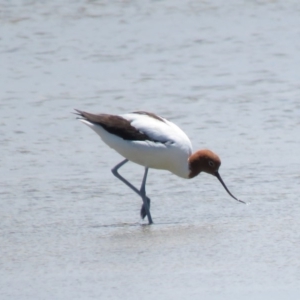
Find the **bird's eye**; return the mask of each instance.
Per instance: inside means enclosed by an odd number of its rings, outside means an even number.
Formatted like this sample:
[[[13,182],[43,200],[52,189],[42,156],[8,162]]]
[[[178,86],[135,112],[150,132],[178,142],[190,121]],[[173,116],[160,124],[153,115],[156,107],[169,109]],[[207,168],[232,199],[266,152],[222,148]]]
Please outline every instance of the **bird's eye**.
[[[213,161],[209,161],[209,165],[210,167],[214,167],[215,165]]]

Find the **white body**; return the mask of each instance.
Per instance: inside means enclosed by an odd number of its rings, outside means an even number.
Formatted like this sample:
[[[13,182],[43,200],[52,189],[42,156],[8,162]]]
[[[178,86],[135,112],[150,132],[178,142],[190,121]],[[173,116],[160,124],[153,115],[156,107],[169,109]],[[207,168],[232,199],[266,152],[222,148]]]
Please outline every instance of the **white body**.
[[[119,115],[123,118],[130,121],[131,125],[141,132],[159,142],[145,141],[134,141],[126,140],[108,132],[100,126],[93,124],[86,120],[80,120],[95,131],[107,145],[129,160],[138,164],[151,168],[168,170],[178,176],[184,178],[188,178],[190,172],[188,162],[189,157],[192,153],[192,145],[186,134],[177,126],[173,123],[163,118],[164,122],[161,121],[147,115],[142,114],[128,113],[130,114]]]

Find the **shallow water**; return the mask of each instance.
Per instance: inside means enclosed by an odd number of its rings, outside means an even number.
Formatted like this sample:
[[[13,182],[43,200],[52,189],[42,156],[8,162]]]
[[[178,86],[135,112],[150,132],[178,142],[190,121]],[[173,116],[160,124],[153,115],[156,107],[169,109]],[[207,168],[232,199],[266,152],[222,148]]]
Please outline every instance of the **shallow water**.
[[[299,299],[300,267],[299,172],[300,86],[299,82],[300,48],[300,4],[296,1],[230,1],[224,6],[223,1],[150,1],[54,1],[50,3],[14,1],[1,3],[0,38],[1,67],[0,72],[0,200],[0,294],[3,299],[178,299],[203,296],[207,299]],[[102,143],[95,133],[77,121],[71,113],[74,108],[95,112],[121,113],[141,109],[155,112],[175,122],[189,135],[195,148],[210,148],[222,158],[221,175],[233,194],[251,204],[245,206],[231,199],[216,179],[204,174],[192,180],[183,180],[164,171],[150,170],[146,192],[152,200],[151,210],[155,225],[147,226],[139,221],[140,199],[112,175],[110,169],[123,158]],[[143,168],[129,163],[120,172],[138,186],[141,181]]]

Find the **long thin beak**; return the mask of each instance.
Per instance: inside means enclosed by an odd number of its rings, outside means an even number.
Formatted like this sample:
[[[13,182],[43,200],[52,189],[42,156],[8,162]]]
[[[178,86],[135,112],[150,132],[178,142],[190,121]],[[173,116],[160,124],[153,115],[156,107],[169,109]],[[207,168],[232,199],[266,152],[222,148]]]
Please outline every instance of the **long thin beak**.
[[[239,202],[246,204],[247,203],[243,201],[238,199],[232,195],[230,191],[229,191],[227,187],[223,181],[219,173],[217,172],[216,171],[215,175],[221,183],[230,196]]]

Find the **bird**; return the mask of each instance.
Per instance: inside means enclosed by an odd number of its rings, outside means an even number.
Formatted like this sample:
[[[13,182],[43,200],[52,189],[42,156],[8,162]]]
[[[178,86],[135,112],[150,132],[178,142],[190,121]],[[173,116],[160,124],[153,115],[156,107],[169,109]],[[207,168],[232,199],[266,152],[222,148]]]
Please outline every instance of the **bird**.
[[[124,159],[111,169],[112,173],[116,177],[136,193],[142,199],[143,203],[140,212],[142,220],[147,216],[149,225],[153,223],[152,217],[150,211],[150,199],[146,193],[146,182],[149,168],[167,170],[181,178],[187,179],[191,179],[203,172],[210,174],[217,178],[230,196],[241,203],[247,204],[232,195],[219,174],[219,170],[221,161],[218,155],[208,149],[202,149],[193,153],[191,141],[185,133],[174,123],[154,113],[143,111],[138,111],[117,115],[101,113],[96,114],[74,109],[78,119],[92,129],[99,135],[103,142],[120,154]],[[144,167],[144,173],[140,189],[139,189],[119,174],[118,170],[129,161],[133,162]]]

